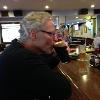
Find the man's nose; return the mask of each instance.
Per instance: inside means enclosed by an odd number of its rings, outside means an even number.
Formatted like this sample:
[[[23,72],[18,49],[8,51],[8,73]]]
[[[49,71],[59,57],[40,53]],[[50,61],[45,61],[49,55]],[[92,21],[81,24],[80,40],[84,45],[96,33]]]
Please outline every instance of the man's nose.
[[[53,37],[53,41],[56,42],[58,41],[58,39],[57,35],[54,35]]]

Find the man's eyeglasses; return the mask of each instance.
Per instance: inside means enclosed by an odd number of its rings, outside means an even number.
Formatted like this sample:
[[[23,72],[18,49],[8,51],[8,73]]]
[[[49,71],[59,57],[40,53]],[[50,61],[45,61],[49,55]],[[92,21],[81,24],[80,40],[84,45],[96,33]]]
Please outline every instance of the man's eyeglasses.
[[[49,34],[47,35],[55,35],[57,33],[51,32],[49,32],[42,30],[39,31]]]

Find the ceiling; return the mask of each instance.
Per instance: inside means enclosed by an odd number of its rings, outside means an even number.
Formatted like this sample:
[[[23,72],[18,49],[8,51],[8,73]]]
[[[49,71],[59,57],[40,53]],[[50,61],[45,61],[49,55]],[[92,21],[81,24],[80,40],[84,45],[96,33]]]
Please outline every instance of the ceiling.
[[[3,10],[3,5],[7,5],[9,10],[19,9],[22,10],[44,10],[44,7],[47,3],[50,7],[50,10],[65,10],[74,9],[87,8],[89,9],[91,4],[95,4],[96,7],[94,8],[100,8],[100,0],[0,0],[0,10]]]
[[[0,0],[0,10],[4,10],[3,7],[5,5],[9,6],[8,7],[8,10],[45,10],[44,6],[47,5],[51,6],[50,7],[49,10],[56,11],[66,11],[66,12],[68,11],[72,13],[73,14],[66,19],[71,22],[67,22],[69,23],[72,23],[73,22],[73,18],[74,19],[74,23],[76,21],[77,23],[77,21],[81,22],[79,21],[81,20],[76,20],[73,17],[74,15],[73,11],[75,10],[79,11],[77,10],[84,8],[92,9],[90,8],[91,4],[95,4],[95,8],[93,9],[99,9],[100,7],[100,0]],[[82,18],[83,18],[83,16],[79,17]]]

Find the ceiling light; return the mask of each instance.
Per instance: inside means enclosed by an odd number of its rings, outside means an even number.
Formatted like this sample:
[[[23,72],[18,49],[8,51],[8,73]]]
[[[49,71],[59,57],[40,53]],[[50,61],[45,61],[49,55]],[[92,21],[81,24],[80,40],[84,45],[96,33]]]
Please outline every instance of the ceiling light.
[[[9,8],[5,5],[4,4],[3,9],[7,10],[5,9],[7,9]]]
[[[96,6],[93,4],[92,3],[91,8],[94,8]]]
[[[77,16],[76,19],[78,18]]]
[[[49,9],[50,8],[47,4],[45,7],[45,9]]]

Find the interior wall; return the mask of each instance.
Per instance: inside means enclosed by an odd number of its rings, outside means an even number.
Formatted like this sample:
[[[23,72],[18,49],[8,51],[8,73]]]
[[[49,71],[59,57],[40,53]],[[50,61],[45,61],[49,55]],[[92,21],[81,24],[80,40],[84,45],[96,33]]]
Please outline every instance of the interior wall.
[[[77,15],[77,10],[67,10],[65,11],[52,11],[52,15],[57,17],[57,22],[58,26],[63,23],[67,24],[66,23],[66,16],[70,16],[69,17],[73,15],[73,14],[76,15]],[[23,16],[22,17],[18,17],[14,18],[16,17],[13,17],[9,18],[11,17],[6,18],[2,18],[1,16],[0,20],[0,24],[1,22],[5,22],[9,21],[7,22],[12,21],[12,22],[15,21],[20,21],[21,20]],[[25,15],[29,12],[30,12],[30,10],[28,11],[24,11],[23,14],[24,15]],[[0,31],[0,44],[1,42],[1,29]],[[81,36],[80,34],[79,36]]]
[[[85,24],[82,25],[81,25],[78,31],[74,31],[73,34],[74,37],[82,37],[89,38],[93,38],[93,31],[92,31],[93,29],[92,26],[90,30]]]
[[[96,27],[97,25],[96,30],[96,35],[100,36],[100,15],[97,15],[96,20]]]

